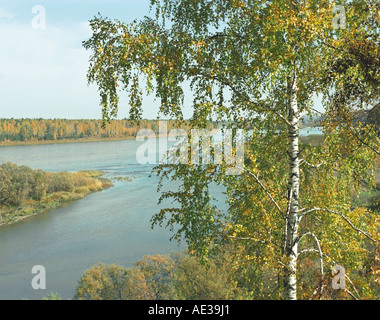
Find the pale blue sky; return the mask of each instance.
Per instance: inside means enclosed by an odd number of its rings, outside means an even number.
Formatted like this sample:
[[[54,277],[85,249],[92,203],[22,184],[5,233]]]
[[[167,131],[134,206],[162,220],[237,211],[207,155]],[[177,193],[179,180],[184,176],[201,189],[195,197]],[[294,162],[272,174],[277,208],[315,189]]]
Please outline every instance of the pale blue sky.
[[[82,46],[82,41],[87,40],[92,35],[87,22],[99,12],[105,17],[126,22],[130,22],[150,14],[149,9],[150,0],[0,0],[0,118],[101,118],[101,110],[98,93],[95,85],[87,86],[86,74],[88,69],[90,52],[86,51]],[[150,96],[144,99],[144,110],[143,117],[152,119],[157,117],[158,103]],[[33,13],[32,9],[39,5],[46,9],[46,29],[37,31],[33,26],[33,22],[38,16],[38,12]],[[128,100],[122,98],[119,110],[119,118],[128,117]],[[191,117],[191,107],[183,109],[185,118]]]
[[[95,86],[88,87],[86,75],[88,68],[88,60],[90,53],[83,49],[82,42],[92,36],[87,22],[99,12],[104,16],[126,22],[141,18],[145,15],[149,15],[149,0],[0,0],[0,118],[101,118],[101,111],[98,94]],[[32,8],[37,5],[44,6],[46,13],[46,29],[37,31],[32,24],[40,12],[32,13]],[[149,96],[144,103],[144,117],[155,118],[157,114],[157,104]],[[127,101],[121,100],[119,118],[128,117],[128,108]]]

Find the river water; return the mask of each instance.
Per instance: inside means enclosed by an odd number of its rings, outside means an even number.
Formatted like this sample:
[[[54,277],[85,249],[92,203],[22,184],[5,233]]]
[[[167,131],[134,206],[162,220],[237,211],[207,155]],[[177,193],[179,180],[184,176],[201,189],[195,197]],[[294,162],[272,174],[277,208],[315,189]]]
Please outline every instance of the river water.
[[[99,262],[122,265],[128,267],[145,255],[173,253],[185,247],[169,240],[172,234],[169,230],[157,227],[151,230],[150,218],[159,210],[157,203],[159,195],[156,191],[158,177],[148,177],[154,165],[141,165],[136,160],[136,152],[142,142],[131,140],[115,141],[0,147],[0,163],[10,161],[17,164],[53,172],[87,170],[103,170],[109,178],[120,176],[133,176],[132,182],[115,181],[113,187],[90,195],[80,200],[58,209],[26,219],[16,225],[0,228],[0,299],[40,299],[51,292],[57,293],[64,299],[72,298],[79,280],[84,271]],[[31,272],[34,265],[43,265],[46,271],[46,290],[34,290],[30,284],[34,276]],[[320,132],[314,129],[307,133],[304,129],[303,134],[315,134]]]

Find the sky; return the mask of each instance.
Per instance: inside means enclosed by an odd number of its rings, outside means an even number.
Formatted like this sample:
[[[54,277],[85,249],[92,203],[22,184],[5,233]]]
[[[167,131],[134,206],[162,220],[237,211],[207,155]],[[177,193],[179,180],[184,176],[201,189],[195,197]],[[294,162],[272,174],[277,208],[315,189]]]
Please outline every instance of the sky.
[[[88,21],[100,12],[105,17],[131,23],[134,19],[140,19],[147,15],[151,15],[149,11],[149,0],[0,0],[0,118],[56,118],[79,119],[101,119],[101,108],[99,104],[99,96],[95,84],[88,86],[86,74],[88,70],[90,53],[82,47],[82,42],[90,38],[91,34]],[[147,97],[144,101],[144,118],[156,119],[158,106],[152,97]],[[128,101],[122,98],[118,118],[128,117]]]
[[[89,86],[87,80],[87,74],[91,52],[84,49],[81,43],[91,37],[91,32],[88,21],[99,13],[104,17],[115,19],[128,23],[150,15],[149,6],[150,0],[0,0],[0,118],[55,118],[78,119],[101,119],[101,108],[99,104],[99,97],[95,83]],[[157,118],[159,101],[155,101],[153,96],[144,97],[143,106],[143,118],[153,119]],[[129,117],[128,99],[121,97],[118,115],[120,119]],[[183,110],[184,118],[190,118],[192,114],[191,106]]]

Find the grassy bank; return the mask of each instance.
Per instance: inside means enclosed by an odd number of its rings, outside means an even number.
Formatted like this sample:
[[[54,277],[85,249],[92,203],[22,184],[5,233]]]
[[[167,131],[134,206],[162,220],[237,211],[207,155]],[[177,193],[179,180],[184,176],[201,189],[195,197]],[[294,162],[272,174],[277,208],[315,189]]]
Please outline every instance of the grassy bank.
[[[111,182],[107,179],[102,178],[103,173],[99,171],[84,171],[73,173],[66,172],[56,173],[51,173],[40,170],[34,170],[28,167],[8,163],[0,165],[0,226],[10,225],[18,222],[28,217],[61,207],[71,202],[82,198],[91,193],[102,190],[111,186]]]

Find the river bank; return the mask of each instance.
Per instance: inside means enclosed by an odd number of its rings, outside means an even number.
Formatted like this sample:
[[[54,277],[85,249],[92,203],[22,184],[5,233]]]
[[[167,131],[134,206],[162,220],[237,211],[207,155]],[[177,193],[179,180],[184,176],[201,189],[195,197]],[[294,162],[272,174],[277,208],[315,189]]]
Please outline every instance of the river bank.
[[[0,184],[0,227],[12,225],[17,223],[25,219],[48,211],[52,209],[60,208],[74,201],[81,199],[90,194],[108,188],[112,185],[111,181],[102,177],[104,173],[100,171],[89,171],[52,173],[39,170],[34,170],[24,166],[19,166],[9,163],[1,165],[0,170],[1,181]]]
[[[70,139],[48,140],[26,141],[4,141],[0,142],[0,147],[18,146],[39,145],[61,144],[76,143],[100,142],[107,141],[116,141],[129,140],[133,140],[136,138],[132,136],[128,137],[116,137],[96,138],[98,137],[90,138],[84,138]]]
[[[10,140],[0,141],[0,147],[20,146],[39,145],[63,144],[74,143],[102,142],[113,141],[136,140],[136,135],[131,135],[129,136],[105,137],[95,137],[73,138],[67,138],[51,140],[36,140],[18,141]],[[301,129],[300,133],[302,138],[309,136],[315,137],[317,139],[321,139],[322,134],[318,127],[306,127]],[[159,138],[169,137],[169,136],[173,137],[176,135],[171,133],[169,129],[168,132],[164,133],[159,132],[159,130],[155,130],[158,132],[153,131],[156,133],[156,137]],[[218,129],[214,129],[209,132],[216,134],[218,133]]]

